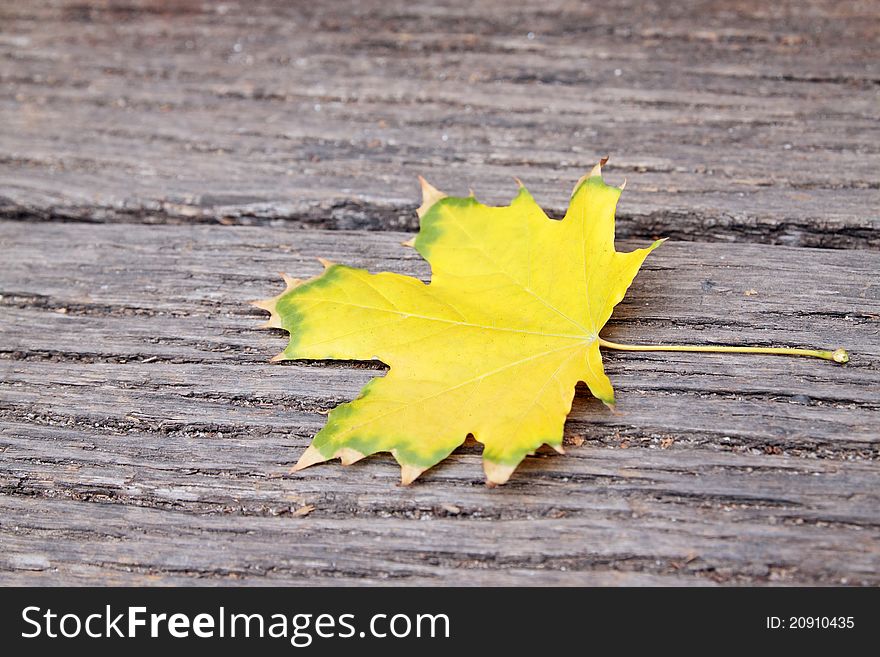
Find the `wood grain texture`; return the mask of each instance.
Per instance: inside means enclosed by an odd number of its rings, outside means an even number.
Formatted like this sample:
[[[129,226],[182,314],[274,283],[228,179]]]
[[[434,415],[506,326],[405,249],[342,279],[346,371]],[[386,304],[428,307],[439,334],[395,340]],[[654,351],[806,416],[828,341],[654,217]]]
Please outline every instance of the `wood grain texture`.
[[[855,248],[878,247],[880,187],[880,15],[874,2],[819,2],[706,1],[682,5],[621,0],[597,3],[559,1],[512,4],[498,0],[419,4],[375,0],[320,3],[111,0],[97,3],[61,2],[0,3],[0,216],[15,219],[157,222],[264,223],[279,220],[333,228],[413,229],[416,173],[425,174],[442,188],[464,195],[470,186],[493,203],[512,196],[514,174],[525,180],[544,206],[561,213],[571,184],[602,155],[612,154],[612,179],[628,177],[631,191],[620,206],[626,235]]]
[[[880,301],[877,252],[803,249],[768,246],[669,243],[652,255],[606,332],[608,338],[845,345],[854,351],[849,366],[788,358],[607,353],[608,371],[618,389],[619,413],[611,414],[582,390],[566,427],[566,456],[542,454],[528,460],[507,487],[484,488],[478,447],[467,445],[409,489],[395,486],[400,472],[387,454],[345,468],[333,463],[289,476],[288,470],[333,405],[351,398],[382,366],[368,363],[270,365],[266,360],[286,344],[282,332],[256,329],[264,313],[245,304],[281,288],[275,270],[306,277],[320,272],[317,255],[373,269],[428,276],[428,269],[399,233],[307,231],[294,228],[5,222],[0,225],[0,248],[7,257],[0,277],[2,350],[0,364],[1,581],[51,583],[548,584],[879,583]]]
[[[880,584],[880,13],[875,2],[708,0],[690,3],[445,1],[205,2],[198,0],[0,1],[0,584],[580,585]],[[629,181],[618,212],[619,237],[674,239],[652,255],[603,335],[624,342],[674,342],[847,347],[854,357],[846,367],[794,358],[605,352],[620,406],[613,415],[580,388],[566,430],[566,456],[544,453],[528,459],[508,485],[489,491],[483,483],[478,445],[466,445],[408,489],[396,486],[400,473],[389,455],[378,455],[346,468],[334,463],[291,475],[288,470],[335,405],[350,399],[384,367],[380,363],[267,363],[286,344],[283,332],[258,330],[264,314],[245,303],[280,291],[279,271],[303,277],[320,273],[317,257],[428,278],[426,263],[400,243],[416,225],[417,173],[455,195],[473,188],[484,202],[507,202],[519,175],[550,214],[562,215],[573,182],[607,153],[609,182]]]

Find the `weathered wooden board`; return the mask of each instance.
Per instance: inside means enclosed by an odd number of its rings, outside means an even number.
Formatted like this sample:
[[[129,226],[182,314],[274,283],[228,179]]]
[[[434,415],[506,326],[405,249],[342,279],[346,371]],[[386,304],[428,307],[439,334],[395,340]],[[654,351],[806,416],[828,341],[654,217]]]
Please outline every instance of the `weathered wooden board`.
[[[330,464],[290,476],[288,470],[333,405],[353,397],[379,366],[358,363],[269,365],[265,360],[285,344],[282,332],[256,330],[263,313],[244,304],[278,290],[277,270],[304,277],[321,271],[315,257],[427,277],[428,271],[415,252],[400,245],[406,234],[310,231],[289,227],[232,227],[1,223],[0,344],[0,580],[10,583],[171,583],[175,582],[477,584],[691,584],[723,582],[880,583],[880,465],[880,371],[878,254],[764,246],[669,243],[653,255],[606,331],[613,338],[844,345],[854,352],[848,367],[792,358],[608,353],[608,370],[618,389],[620,413],[611,414],[581,390],[567,428],[568,454],[532,457],[507,487],[484,488],[477,446],[468,445],[409,489],[395,486],[399,473],[390,456],[375,457],[348,468]]]
[[[880,13],[873,2],[703,2],[696,4],[623,2],[519,2],[459,0],[431,6],[377,0],[318,3],[109,1],[94,4],[65,1],[0,4],[0,217],[29,220],[263,223],[277,219],[334,228],[412,229],[416,174],[422,173],[452,192],[465,193],[470,185],[484,198],[497,202],[513,195],[512,175],[523,178],[544,206],[561,213],[571,184],[602,155],[612,154],[611,178],[630,181],[620,209],[627,235],[862,248],[879,246],[880,168]]]
[[[453,1],[440,4],[369,0],[320,3],[127,0],[0,2],[0,584],[682,584],[880,584],[880,12],[873,2],[718,0],[690,3]],[[619,412],[613,415],[580,389],[566,431],[567,454],[530,457],[506,487],[484,487],[478,446],[468,444],[410,488],[400,488],[394,460],[383,454],[346,468],[331,463],[294,476],[287,472],[331,409],[384,369],[379,363],[267,363],[286,341],[282,332],[257,330],[262,314],[244,302],[280,291],[278,270],[305,277],[320,272],[317,255],[364,267],[429,277],[417,253],[398,244],[415,225],[418,173],[444,189],[502,203],[512,195],[517,174],[552,214],[562,214],[572,182],[604,154],[611,154],[610,181],[629,181],[618,211],[620,237],[677,239],[653,254],[604,334],[619,341],[696,342],[846,346],[854,356],[848,366],[792,358],[606,353],[607,369],[618,390]]]

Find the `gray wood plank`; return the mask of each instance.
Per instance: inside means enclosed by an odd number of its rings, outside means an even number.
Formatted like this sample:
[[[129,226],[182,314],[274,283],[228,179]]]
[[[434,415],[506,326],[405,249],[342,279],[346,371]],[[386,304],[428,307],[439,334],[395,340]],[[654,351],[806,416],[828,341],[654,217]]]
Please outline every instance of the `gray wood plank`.
[[[406,233],[303,231],[290,225],[267,227],[0,222],[0,335],[0,579],[3,583],[494,584],[553,584],[879,583],[880,292],[877,253],[743,245],[669,243],[654,253],[607,328],[606,336],[623,341],[744,342],[848,347],[854,355],[850,365],[772,357],[608,353],[608,370],[618,390],[619,413],[611,414],[581,390],[567,425],[567,455],[541,454],[529,459],[508,485],[492,491],[483,485],[478,446],[467,445],[409,489],[397,487],[398,471],[389,456],[377,456],[347,468],[332,463],[291,476],[287,471],[334,404],[351,398],[382,367],[356,363],[272,365],[265,361],[285,344],[283,333],[256,330],[263,314],[244,303],[280,290],[276,270],[303,277],[320,272],[318,255],[367,268],[428,276],[416,252],[399,245]]]
[[[698,11],[667,2],[648,6],[629,0],[599,3],[460,1],[429,7],[406,2],[283,3],[266,1],[214,4],[106,2],[94,7],[74,0],[41,1],[0,6],[0,217],[19,219],[155,222],[265,223],[278,220],[334,228],[412,229],[419,172],[455,194],[472,189],[494,203],[512,195],[512,175],[523,178],[546,208],[562,213],[571,184],[602,155],[612,154],[611,178],[631,185],[620,206],[625,234],[648,238],[660,233],[681,239],[764,242],[794,245],[877,248],[880,199],[880,46],[880,17],[872,3],[785,2],[769,13],[765,1],[701,2]]]

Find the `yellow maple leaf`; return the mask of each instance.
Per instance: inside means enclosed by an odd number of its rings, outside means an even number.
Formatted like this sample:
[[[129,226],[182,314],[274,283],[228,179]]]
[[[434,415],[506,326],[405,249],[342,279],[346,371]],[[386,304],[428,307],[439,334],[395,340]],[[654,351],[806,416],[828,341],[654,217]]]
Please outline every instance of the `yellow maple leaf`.
[[[523,185],[508,207],[488,207],[472,198],[447,197],[422,180],[424,202],[418,211],[422,224],[413,245],[432,267],[431,284],[395,273],[371,274],[364,270],[325,262],[324,274],[308,281],[287,278],[287,289],[278,296],[255,304],[272,314],[267,326],[286,329],[292,335],[287,348],[273,360],[310,359],[377,359],[391,366],[386,376],[371,380],[354,401],[336,407],[294,469],[299,469],[337,457],[346,465],[376,452],[391,452],[402,468],[402,484],[407,484],[447,456],[470,435],[483,444],[483,465],[489,484],[504,483],[524,457],[545,443],[562,453],[563,429],[578,381],[584,381],[592,393],[610,407],[614,402],[613,388],[604,371],[599,346],[625,347],[599,339],[599,333],[626,292],[646,257],[661,241],[625,254],[614,249],[614,212],[622,189],[604,184],[600,164],[576,184],[567,213],[561,221],[549,219]]]
[[[433,268],[430,285],[405,275],[367,271],[329,263],[323,275],[306,283],[291,280],[285,293],[260,305],[272,313],[270,324],[291,331],[291,342],[277,359],[377,359],[391,366],[386,376],[372,380],[355,400],[331,411],[327,423],[298,464],[303,467],[339,456],[348,463],[375,452],[390,451],[402,467],[404,484],[446,457],[471,434],[484,445],[484,468],[489,482],[504,483],[523,458],[545,443],[561,451],[563,428],[578,380],[585,382],[593,394],[607,404],[614,404],[613,388],[603,369],[597,335],[627,290],[647,254],[661,242],[626,254],[614,251],[614,210],[621,191],[602,182],[599,164],[575,189],[567,215],[562,221],[550,220],[523,186],[507,207],[487,207],[472,198],[447,198],[423,181],[424,202],[419,211],[422,227],[413,245]]]

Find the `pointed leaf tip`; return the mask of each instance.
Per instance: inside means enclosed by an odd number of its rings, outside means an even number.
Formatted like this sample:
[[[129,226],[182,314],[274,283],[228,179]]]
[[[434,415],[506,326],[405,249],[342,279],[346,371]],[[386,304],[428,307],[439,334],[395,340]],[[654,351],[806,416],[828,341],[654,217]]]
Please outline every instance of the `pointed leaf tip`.
[[[284,272],[279,272],[284,281],[286,286],[286,288],[282,295],[297,287],[302,284],[303,281],[300,279],[292,277]]]
[[[269,320],[260,326],[260,328],[283,328],[282,319],[277,309],[277,302],[285,295],[295,288],[302,284],[302,280],[294,278],[283,272],[279,272],[285,283],[285,290],[276,296],[266,299],[251,301],[250,305],[269,312],[270,316]]]
[[[335,452],[334,457],[340,458],[342,465],[351,465],[366,457],[366,455],[352,448],[343,447]]]
[[[434,187],[421,176],[418,177],[421,187],[422,199],[422,203],[417,210],[419,218],[423,217],[436,202],[448,196]]]
[[[328,460],[319,450],[312,445],[310,445],[303,453],[295,465],[291,468],[290,473],[295,472],[311,466]]]
[[[609,158],[607,156],[600,159],[598,163],[593,167],[587,177],[592,177],[597,176],[601,177],[602,173],[602,169],[608,162]]]
[[[579,178],[574,187],[571,194],[572,198],[582,184],[587,180],[593,177],[602,177],[602,168],[608,161],[609,157],[602,157],[599,161],[588,173]]]
[[[426,469],[411,465],[405,464],[401,466],[401,486],[408,486],[418,478]]]
[[[267,299],[250,301],[249,304],[250,305],[263,310],[273,313],[275,309],[275,305],[277,300],[277,297]]]
[[[483,462],[484,471],[487,479],[487,485],[492,487],[506,483],[516,468],[516,465],[507,465],[485,460]]]
[[[655,240],[648,248],[653,251],[655,249],[659,247],[665,243],[670,238],[662,238]]]

